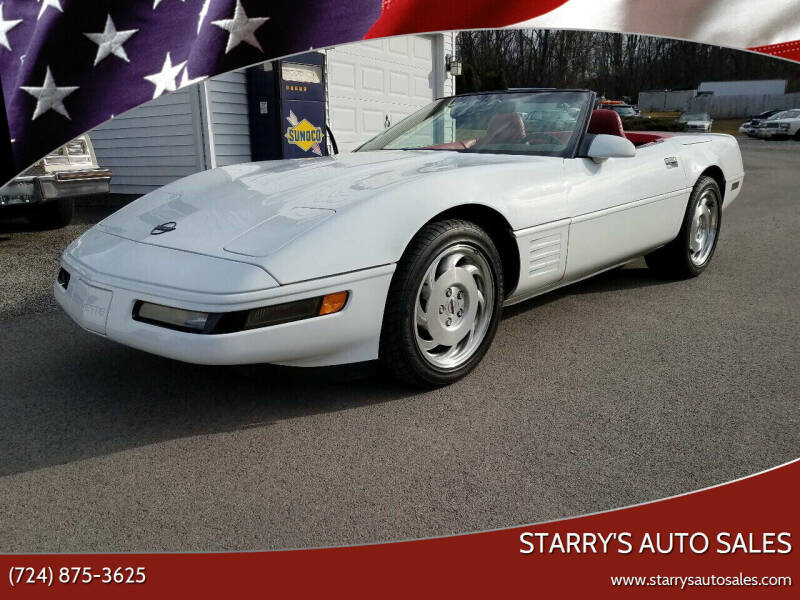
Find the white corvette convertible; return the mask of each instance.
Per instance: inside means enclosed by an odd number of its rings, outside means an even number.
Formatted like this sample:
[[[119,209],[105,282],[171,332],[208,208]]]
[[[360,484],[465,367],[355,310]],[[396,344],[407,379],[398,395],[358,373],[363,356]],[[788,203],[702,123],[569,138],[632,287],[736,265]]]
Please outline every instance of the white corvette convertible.
[[[167,357],[200,364],[274,363],[301,366],[320,366],[379,359],[392,374],[417,385],[435,386],[454,382],[476,366],[494,339],[502,308],[644,256],[649,266],[663,276],[685,278],[698,275],[710,264],[719,236],[722,212],[739,195],[744,175],[738,144],[730,135],[626,133],[614,111],[594,110],[595,94],[587,90],[509,92],[468,94],[437,100],[347,155],[243,164],[198,173],[149,193],[96,225],[65,249],[54,293],[61,306],[82,328],[127,345]]]

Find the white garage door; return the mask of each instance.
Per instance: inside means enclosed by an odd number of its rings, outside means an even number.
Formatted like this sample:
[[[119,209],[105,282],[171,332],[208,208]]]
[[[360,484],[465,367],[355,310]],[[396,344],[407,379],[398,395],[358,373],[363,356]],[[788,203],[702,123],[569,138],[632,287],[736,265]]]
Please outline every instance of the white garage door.
[[[434,55],[436,46],[433,36],[418,35],[361,42],[329,50],[327,59],[329,118],[340,152],[350,151],[385,128],[389,124],[394,124],[435,98],[437,88]]]

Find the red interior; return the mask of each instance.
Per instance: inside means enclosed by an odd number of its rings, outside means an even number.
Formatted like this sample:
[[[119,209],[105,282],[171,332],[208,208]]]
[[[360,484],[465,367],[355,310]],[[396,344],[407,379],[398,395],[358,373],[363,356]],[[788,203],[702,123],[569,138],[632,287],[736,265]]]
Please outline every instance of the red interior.
[[[546,143],[548,137],[556,138],[566,145],[572,135],[572,131],[538,132],[526,133],[523,121],[518,113],[506,113],[493,116],[488,125],[486,134],[479,138],[428,146],[420,149],[447,150],[462,150],[477,146],[490,144],[517,143]],[[624,137],[630,141],[637,147],[671,137],[668,133],[640,132],[625,132],[619,114],[613,110],[603,109],[595,109],[592,114],[587,132],[594,135],[603,134]]]
[[[654,142],[671,137],[671,134],[647,132],[625,132],[623,126],[621,118],[617,112],[609,109],[595,109],[592,114],[589,125],[588,133],[597,135],[600,134],[613,135],[626,138],[635,145],[638,146]]]
[[[525,127],[521,116],[517,112],[512,113],[496,114],[490,120],[485,134],[477,142],[478,145],[500,144],[514,144],[521,143],[525,138]]]
[[[467,149],[475,145],[478,139],[474,139],[445,143],[423,147],[419,149],[444,150],[462,150]]]
[[[530,144],[535,143],[547,143],[547,138],[549,137],[558,139],[562,143],[567,144],[572,135],[573,131],[552,131],[548,132],[535,132],[529,133],[526,143]]]
[[[647,144],[672,137],[670,134],[664,133],[642,132],[625,132],[625,137],[636,146]]]
[[[626,137],[621,119],[618,113],[612,110],[606,109],[595,109],[591,116],[587,133],[597,135],[602,134],[622,137]]]

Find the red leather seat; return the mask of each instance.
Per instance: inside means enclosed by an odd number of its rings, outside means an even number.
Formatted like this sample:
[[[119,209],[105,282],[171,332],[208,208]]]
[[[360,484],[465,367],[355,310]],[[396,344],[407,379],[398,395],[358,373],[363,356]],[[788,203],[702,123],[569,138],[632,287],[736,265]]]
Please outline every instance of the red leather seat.
[[[469,140],[458,141],[427,146],[419,148],[422,150],[463,150],[471,148],[476,143],[477,139],[467,139]]]
[[[603,134],[622,137],[626,137],[624,131],[621,119],[618,113],[612,110],[606,109],[595,109],[592,113],[588,129],[588,133],[596,135]]]
[[[666,133],[644,132],[625,132],[626,138],[637,146],[648,144],[672,137],[671,135]]]
[[[522,143],[525,137],[525,130],[524,123],[521,117],[517,112],[494,115],[490,120],[488,125],[486,134],[476,143],[476,146],[495,144],[517,144]]]

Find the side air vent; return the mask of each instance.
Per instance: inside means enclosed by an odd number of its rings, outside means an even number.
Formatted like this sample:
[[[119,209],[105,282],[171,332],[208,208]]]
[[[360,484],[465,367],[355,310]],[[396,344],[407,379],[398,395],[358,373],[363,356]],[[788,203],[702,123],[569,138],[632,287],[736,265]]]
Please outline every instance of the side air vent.
[[[528,273],[530,278],[538,278],[550,276],[561,270],[562,254],[562,235],[558,233],[545,237],[531,240],[529,247],[529,268]]]

